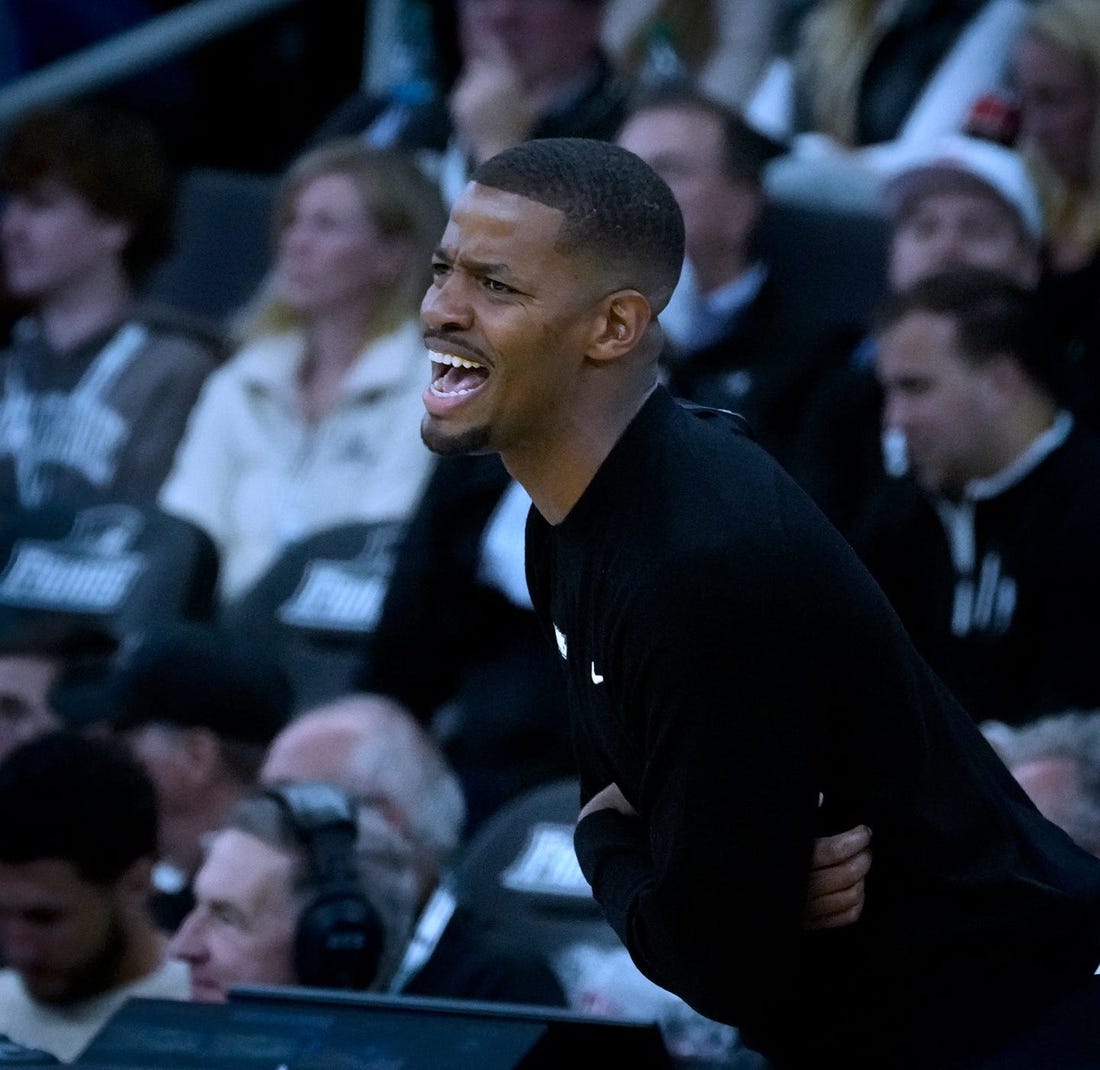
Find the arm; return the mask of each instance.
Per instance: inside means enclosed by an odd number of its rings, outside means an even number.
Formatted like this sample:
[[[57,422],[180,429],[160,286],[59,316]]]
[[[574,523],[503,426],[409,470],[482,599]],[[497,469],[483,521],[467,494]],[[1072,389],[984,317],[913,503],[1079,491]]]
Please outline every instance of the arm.
[[[138,358],[147,374],[155,369],[155,377],[141,411],[135,416],[132,433],[124,448],[116,479],[119,489],[147,499],[155,498],[168,473],[203,384],[215,365],[213,352],[199,344],[180,337],[154,336],[152,343]]]
[[[229,499],[233,482],[232,471],[234,461],[232,443],[233,417],[232,385],[225,382],[224,369],[213,373],[207,380],[189,417],[170,472],[159,493],[158,505],[167,512],[181,516],[203,528],[221,548],[229,535]]]
[[[858,826],[838,835],[817,838],[814,843],[804,925],[808,930],[843,927],[854,923],[862,912],[865,892],[864,881],[871,867],[870,830],[865,826]],[[599,810],[610,809],[629,817],[637,817],[637,813],[627,801],[616,784],[610,784],[590,799],[580,812],[579,820]]]
[[[623,657],[604,656],[621,688],[613,703],[640,758],[635,770],[626,749],[613,777],[639,819],[609,808],[591,809],[576,826],[577,856],[599,902],[640,968],[656,983],[676,993],[706,1016],[726,1021],[765,1020],[791,1001],[810,998],[804,958],[816,950],[803,930],[820,791],[830,800],[827,827],[850,827],[853,813],[876,817],[863,780],[846,772],[875,762],[848,726],[896,700],[894,676],[861,668],[868,656],[892,663],[890,646],[903,640],[881,596],[843,542],[784,480],[774,501],[760,504],[761,519],[691,559],[667,554],[621,612]],[[581,723],[577,743],[586,803],[597,793],[603,741]],[[895,732],[894,747],[909,746],[909,739]]]

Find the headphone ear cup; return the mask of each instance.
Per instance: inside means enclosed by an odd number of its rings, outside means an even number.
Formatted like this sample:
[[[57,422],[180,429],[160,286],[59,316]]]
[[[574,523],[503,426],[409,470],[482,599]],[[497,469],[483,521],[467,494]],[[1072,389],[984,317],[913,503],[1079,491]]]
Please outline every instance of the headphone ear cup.
[[[361,990],[369,988],[377,974],[383,948],[383,926],[373,906],[355,888],[322,893],[310,903],[300,917],[295,937],[295,967],[299,982],[306,986]]]

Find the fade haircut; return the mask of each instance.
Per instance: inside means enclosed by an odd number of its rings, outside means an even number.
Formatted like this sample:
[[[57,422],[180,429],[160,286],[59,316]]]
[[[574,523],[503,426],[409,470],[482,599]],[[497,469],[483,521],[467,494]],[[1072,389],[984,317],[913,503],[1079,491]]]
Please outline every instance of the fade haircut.
[[[506,150],[479,165],[471,179],[478,184],[521,196],[563,212],[564,220],[555,248],[565,256],[581,255],[604,267],[614,286],[637,288],[649,301],[655,314],[664,308],[679,278],[684,254],[684,228],[680,209],[668,186],[651,167],[634,154],[610,142],[579,138],[553,138],[529,140]]]
[[[1012,356],[1038,387],[1056,397],[1061,393],[1055,371],[1041,335],[1039,311],[1034,293],[1001,272],[980,267],[956,267],[936,273],[887,298],[877,315],[877,334],[888,330],[909,313],[924,312],[948,318],[954,322],[960,350],[970,364],[980,366],[1004,355]]]
[[[137,860],[155,858],[157,851],[157,810],[153,785],[147,773],[122,745],[110,739],[88,737],[67,731],[55,731],[31,740],[15,748],[0,765],[0,861],[13,865],[42,860],[61,860],[71,864],[83,880],[105,886],[115,883]]]

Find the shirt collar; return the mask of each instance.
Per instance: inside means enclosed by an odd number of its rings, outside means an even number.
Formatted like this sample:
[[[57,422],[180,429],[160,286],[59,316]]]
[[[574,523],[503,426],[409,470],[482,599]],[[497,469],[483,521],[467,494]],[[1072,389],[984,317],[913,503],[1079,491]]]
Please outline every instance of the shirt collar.
[[[1026,450],[1005,468],[991,476],[970,481],[964,489],[963,497],[975,501],[994,498],[1022,480],[1067,439],[1074,425],[1073,415],[1066,411],[1060,411],[1048,429],[1033,440]]]

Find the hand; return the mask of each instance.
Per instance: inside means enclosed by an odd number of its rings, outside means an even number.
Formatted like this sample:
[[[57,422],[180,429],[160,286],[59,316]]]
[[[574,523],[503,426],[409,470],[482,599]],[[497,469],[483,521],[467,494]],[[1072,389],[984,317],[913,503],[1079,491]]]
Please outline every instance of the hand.
[[[871,867],[871,830],[865,826],[859,826],[839,834],[817,839],[814,846],[804,922],[804,927],[809,930],[836,928],[854,923],[860,916],[864,902],[864,880]]]
[[[538,114],[537,109],[523,85],[516,64],[499,42],[486,42],[485,46],[466,63],[450,95],[449,108],[458,141],[477,164],[501,151],[526,139],[534,125]]]
[[[612,783],[593,796],[580,811],[578,821],[598,810],[613,809],[629,817],[638,817],[637,812],[625,798],[616,784]]]

